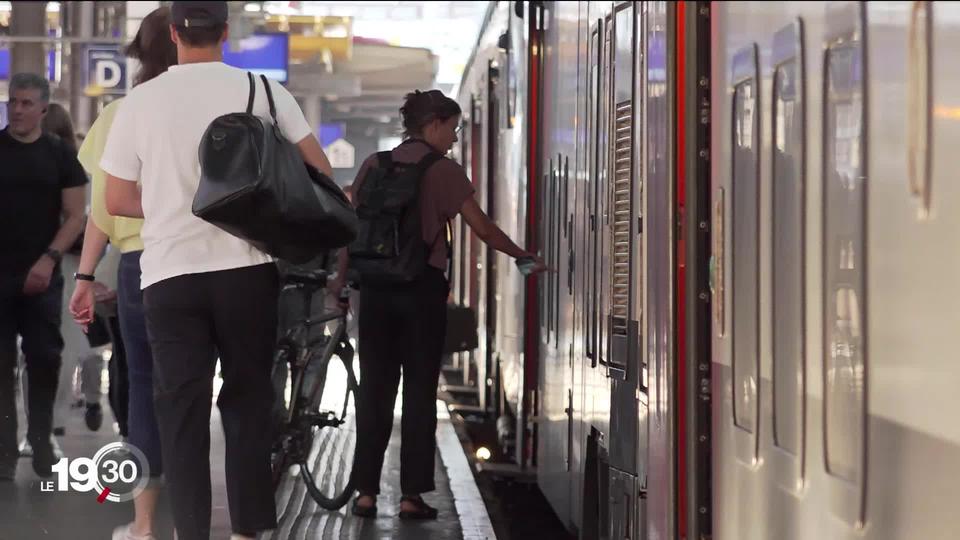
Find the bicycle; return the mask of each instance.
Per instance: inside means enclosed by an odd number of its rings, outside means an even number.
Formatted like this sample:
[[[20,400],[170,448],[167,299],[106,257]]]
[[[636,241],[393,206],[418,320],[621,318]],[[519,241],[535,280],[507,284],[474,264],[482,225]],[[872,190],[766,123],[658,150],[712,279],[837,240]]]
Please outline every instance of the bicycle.
[[[355,422],[348,418],[352,396],[354,404],[359,384],[353,369],[354,348],[350,343],[346,333],[347,310],[328,310],[315,318],[311,318],[313,298],[317,292],[326,290],[328,277],[325,271],[288,272],[284,277],[284,290],[297,289],[303,298],[303,317],[280,338],[274,365],[273,380],[276,388],[278,384],[285,389],[276,399],[275,416],[279,420],[271,457],[274,491],[279,487],[285,473],[295,466],[299,466],[299,475],[311,497],[324,509],[337,510],[346,504],[355,491],[350,476],[353,445],[355,441]],[[345,388],[327,387],[333,381],[345,382]],[[345,287],[341,297],[342,302],[346,300],[351,287]],[[310,330],[323,324],[319,337]],[[341,363],[330,362],[335,355]],[[337,466],[335,459],[346,461]],[[320,444],[314,443],[321,434]]]

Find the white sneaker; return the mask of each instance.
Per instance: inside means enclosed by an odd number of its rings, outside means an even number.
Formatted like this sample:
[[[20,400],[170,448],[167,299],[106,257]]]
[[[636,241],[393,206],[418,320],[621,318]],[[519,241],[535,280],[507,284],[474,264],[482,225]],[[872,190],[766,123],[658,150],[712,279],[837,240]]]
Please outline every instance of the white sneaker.
[[[155,536],[151,534],[143,535],[136,535],[131,531],[133,523],[128,524],[115,528],[112,534],[112,540],[156,540]]]
[[[20,457],[32,457],[33,453],[32,446],[25,436],[19,446],[19,453]],[[56,438],[51,434],[51,443],[55,457],[59,460],[63,458],[64,454]]]

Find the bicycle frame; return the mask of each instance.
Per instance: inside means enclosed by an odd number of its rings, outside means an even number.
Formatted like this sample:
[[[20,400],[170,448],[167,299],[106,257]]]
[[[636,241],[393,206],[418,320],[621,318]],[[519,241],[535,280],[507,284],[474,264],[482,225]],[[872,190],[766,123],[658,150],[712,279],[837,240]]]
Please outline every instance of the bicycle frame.
[[[304,309],[306,316],[287,331],[278,343],[278,350],[288,350],[290,357],[290,370],[292,378],[291,399],[284,418],[284,424],[288,425],[294,420],[297,408],[303,404],[297,399],[301,394],[307,368],[314,362],[321,362],[317,368],[319,375],[305,402],[309,408],[319,407],[326,381],[326,368],[333,355],[343,346],[352,351],[352,347],[345,338],[347,311],[328,310],[316,318],[309,317],[311,301],[314,292],[301,285],[296,286],[305,296]],[[308,339],[310,329],[315,326],[328,324],[332,321],[339,322],[331,328],[329,334],[318,338]],[[322,343],[323,347],[318,351],[316,347]]]

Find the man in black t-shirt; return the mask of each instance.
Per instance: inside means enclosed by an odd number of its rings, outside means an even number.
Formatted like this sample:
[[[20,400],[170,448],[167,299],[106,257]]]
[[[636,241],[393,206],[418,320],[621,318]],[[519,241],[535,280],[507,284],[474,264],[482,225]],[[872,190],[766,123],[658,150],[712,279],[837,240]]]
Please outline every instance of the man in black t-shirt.
[[[0,132],[0,283],[0,480],[13,480],[17,460],[17,416],[14,389],[17,360],[17,335],[21,337],[28,378],[28,439],[33,449],[33,468],[38,475],[48,477],[55,459],[51,443],[53,407],[57,389],[63,343],[60,328],[64,280],[60,270],[61,254],[73,244],[83,228],[86,176],[74,153],[58,139],[42,134],[41,122],[49,102],[49,86],[44,78],[31,74],[16,74],[10,79],[8,108],[9,126]]]

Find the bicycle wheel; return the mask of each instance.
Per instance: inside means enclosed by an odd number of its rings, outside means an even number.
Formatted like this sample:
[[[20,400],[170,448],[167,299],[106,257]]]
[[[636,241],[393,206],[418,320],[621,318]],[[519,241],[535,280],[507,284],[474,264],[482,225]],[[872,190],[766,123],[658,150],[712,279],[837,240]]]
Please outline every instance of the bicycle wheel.
[[[295,461],[291,451],[298,444],[294,439],[298,438],[296,431],[291,429],[288,423],[290,406],[290,396],[297,383],[295,374],[291,372],[289,359],[292,352],[288,347],[284,347],[279,350],[274,362],[272,375],[275,397],[272,415],[274,433],[271,454],[271,464],[272,484],[275,491],[283,480],[284,475]]]
[[[324,376],[320,378],[323,386],[318,405],[308,413],[314,418],[312,450],[300,462],[300,475],[309,493],[319,506],[328,510],[336,510],[345,505],[355,491],[350,477],[356,437],[355,402],[358,386],[353,364],[353,350],[349,344],[341,343],[332,359],[326,363]]]

